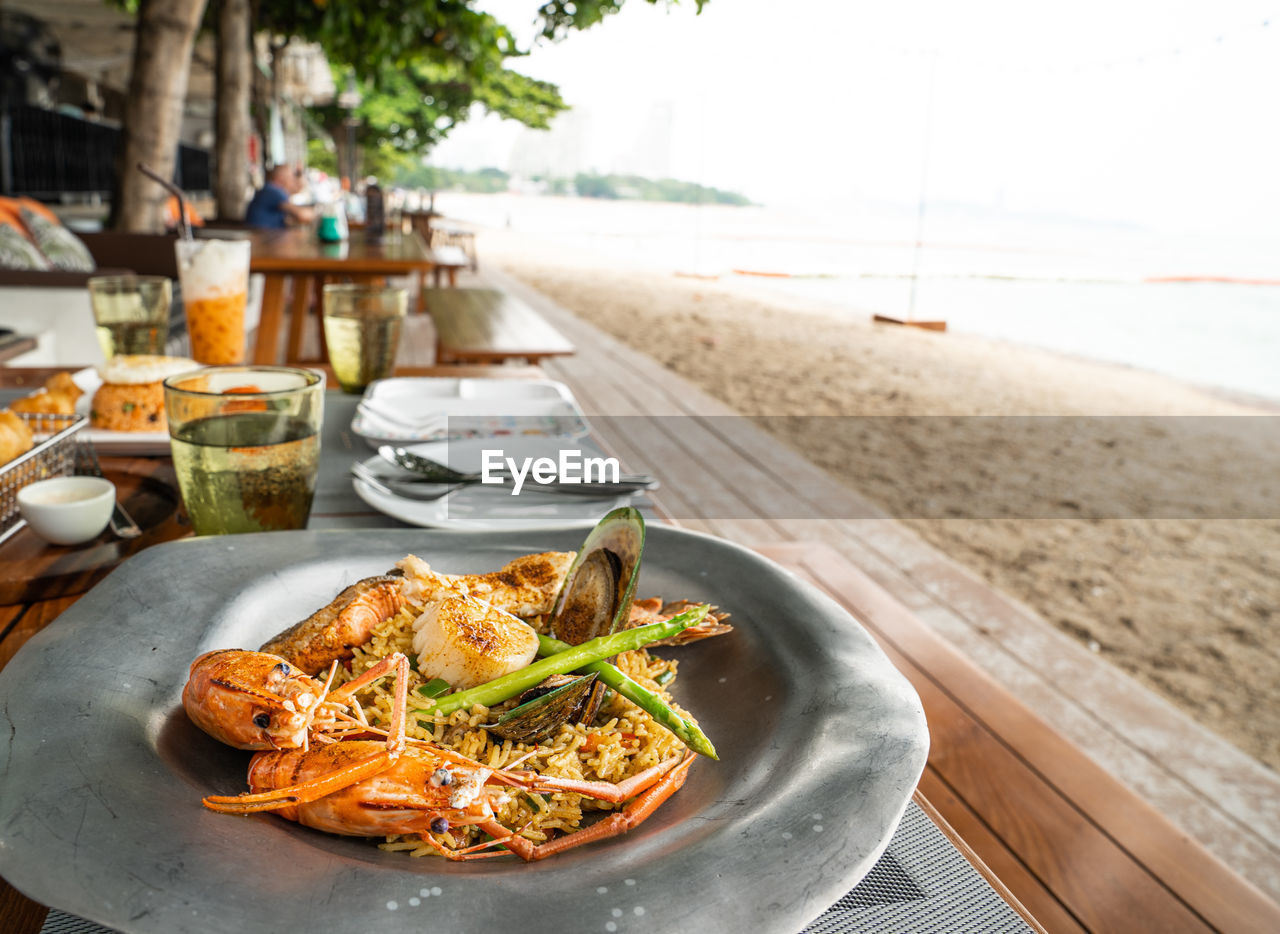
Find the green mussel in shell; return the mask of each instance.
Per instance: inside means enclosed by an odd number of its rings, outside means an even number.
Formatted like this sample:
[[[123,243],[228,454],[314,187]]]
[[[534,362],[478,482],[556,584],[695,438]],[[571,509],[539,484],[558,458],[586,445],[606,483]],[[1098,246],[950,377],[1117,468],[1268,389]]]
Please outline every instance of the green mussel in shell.
[[[549,624],[550,633],[556,638],[571,645],[579,645],[592,639],[613,633],[626,626],[629,619],[638,577],[645,536],[644,520],[639,511],[631,507],[622,507],[607,514],[588,535],[569,570],[556,601]]]
[[[562,724],[572,722],[589,722],[594,719],[602,692],[592,691],[597,685],[597,674],[584,676],[555,675],[520,695],[520,703],[487,728],[491,733],[514,742],[534,743],[551,736]]]

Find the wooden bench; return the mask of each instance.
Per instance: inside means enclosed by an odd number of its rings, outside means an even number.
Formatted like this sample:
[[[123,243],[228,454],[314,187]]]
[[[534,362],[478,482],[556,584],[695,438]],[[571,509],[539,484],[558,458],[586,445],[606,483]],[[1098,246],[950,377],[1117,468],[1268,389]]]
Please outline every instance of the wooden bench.
[[[433,261],[432,278],[434,288],[441,288],[443,278],[447,276],[449,287],[456,287],[458,270],[466,267],[474,273],[478,267],[473,232],[433,227],[433,220],[440,216],[433,211],[405,211],[402,215],[402,223],[407,220],[412,230],[420,235],[427,245]],[[419,309],[425,311],[426,276],[425,272],[419,274]]]
[[[433,265],[432,273],[434,288],[440,288],[442,277],[447,276],[450,287],[456,287],[457,270],[470,267],[470,260],[460,247],[445,245],[429,247],[429,252]],[[425,273],[421,281],[425,287]]]
[[[431,289],[424,292],[426,310],[431,316],[437,333],[436,358],[437,363],[499,363],[522,358],[535,365],[544,358],[574,354],[575,348],[567,339],[524,302],[502,291],[493,289]]]
[[[466,230],[446,228],[433,228],[428,243],[434,249],[449,248],[458,250],[465,256],[468,266],[472,272],[478,271],[478,258],[476,250],[474,232]]]

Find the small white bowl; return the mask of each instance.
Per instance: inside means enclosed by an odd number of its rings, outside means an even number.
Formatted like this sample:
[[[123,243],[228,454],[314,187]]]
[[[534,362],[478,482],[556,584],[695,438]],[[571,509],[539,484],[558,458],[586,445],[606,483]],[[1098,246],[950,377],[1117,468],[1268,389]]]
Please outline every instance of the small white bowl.
[[[39,481],[21,488],[16,495],[20,513],[34,532],[50,543],[62,545],[78,544],[96,538],[108,524],[115,502],[115,485],[106,479],[89,476],[68,476]]]

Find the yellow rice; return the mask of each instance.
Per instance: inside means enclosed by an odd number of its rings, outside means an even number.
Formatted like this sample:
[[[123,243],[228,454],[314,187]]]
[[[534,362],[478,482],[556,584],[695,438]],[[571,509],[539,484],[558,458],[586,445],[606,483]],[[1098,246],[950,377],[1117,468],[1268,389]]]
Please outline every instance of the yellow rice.
[[[495,770],[521,759],[514,767],[552,777],[618,782],[686,751],[683,743],[634,704],[614,693],[597,715],[595,725],[563,724],[557,733],[535,746],[500,739],[480,727],[517,703],[512,700],[492,710],[479,705],[442,717],[430,717],[410,709],[406,729],[408,737],[435,742]],[[490,796],[499,822],[537,844],[559,835],[582,827],[584,810],[608,810],[619,806],[571,793],[532,794],[491,787]],[[392,652],[401,651],[412,659],[413,609],[407,608],[377,627],[371,640],[356,650],[349,671],[340,668],[337,683],[349,680]],[[619,655],[615,663],[629,677],[662,696],[673,709],[690,719],[655,679],[668,671],[674,674],[677,662],[652,656],[644,649]],[[385,729],[390,719],[392,681],[385,679],[356,695],[372,725]],[[437,853],[416,834],[389,836],[381,846],[388,850],[407,851],[415,857]],[[431,835],[448,848],[462,848],[479,842],[483,836],[472,827],[458,826],[445,833]],[[416,687],[429,680],[429,676],[410,671],[410,705]],[[543,620],[537,618],[527,621],[540,631]]]

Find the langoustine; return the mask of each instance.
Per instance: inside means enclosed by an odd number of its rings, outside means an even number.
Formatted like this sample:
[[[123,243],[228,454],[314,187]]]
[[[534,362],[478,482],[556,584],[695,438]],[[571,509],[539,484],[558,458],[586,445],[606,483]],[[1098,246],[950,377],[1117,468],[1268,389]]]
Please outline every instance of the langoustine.
[[[694,754],[672,757],[619,783],[547,777],[526,771],[493,769],[429,742],[406,738],[405,721],[408,663],[401,653],[392,654],[339,690],[341,700],[392,668],[396,679],[388,730],[367,729],[385,735],[385,742],[350,737],[312,745],[318,712],[326,702],[327,684],[312,696],[307,677],[278,658],[271,669],[272,656],[234,651],[207,653],[196,661],[183,701],[194,721],[212,735],[241,748],[263,748],[252,744],[265,741],[269,748],[254,755],[249,772],[249,792],[235,796],[207,796],[204,805],[221,813],[242,814],[269,811],[322,831],[355,836],[415,834],[452,860],[496,855],[491,848],[501,845],[527,860],[537,860],[583,844],[624,833],[643,822],[668,797],[682,786]],[[564,792],[584,795],[608,802],[629,804],[595,824],[543,844],[535,844],[497,822],[493,799],[505,788],[534,793]],[[265,698],[268,693],[239,684],[225,672],[238,665],[263,675],[291,693],[288,726],[255,717],[250,721],[263,736],[246,733],[239,717],[228,727],[215,721]],[[480,845],[454,851],[434,838],[456,824],[474,825],[493,839]],[[222,703],[221,690],[244,701]]]
[[[355,694],[378,679],[394,673],[400,682],[407,682],[408,660],[403,654],[393,653],[335,690],[330,691],[337,665],[332,666],[326,682],[319,682],[277,655],[236,649],[206,652],[193,662],[182,694],[183,707],[194,724],[223,743],[244,750],[307,748],[313,735],[368,727],[362,710],[351,702]],[[355,707],[355,716],[343,714],[349,705]]]
[[[273,811],[284,818],[325,832],[357,836],[416,834],[448,859],[463,860],[499,855],[493,848],[501,845],[529,862],[581,845],[624,833],[640,824],[683,784],[694,754],[671,758],[620,783],[554,778],[525,771],[492,769],[443,748],[415,741],[398,754],[373,741],[349,740],[308,749],[257,753],[250,767],[250,792],[240,796],[210,796],[203,801],[208,808],[225,813]],[[618,804],[634,797],[625,808],[585,828],[542,844],[535,844],[496,821],[493,798],[509,790],[531,793],[570,792]],[[473,825],[493,838],[475,846],[456,850],[446,847],[433,837],[459,825]]]
[[[365,578],[344,589],[333,600],[290,628],[280,633],[262,645],[260,651],[283,658],[307,674],[315,675],[337,661],[344,661],[352,657],[354,648],[368,642],[376,626],[397,613],[403,607],[402,579],[398,571],[387,574]]]

